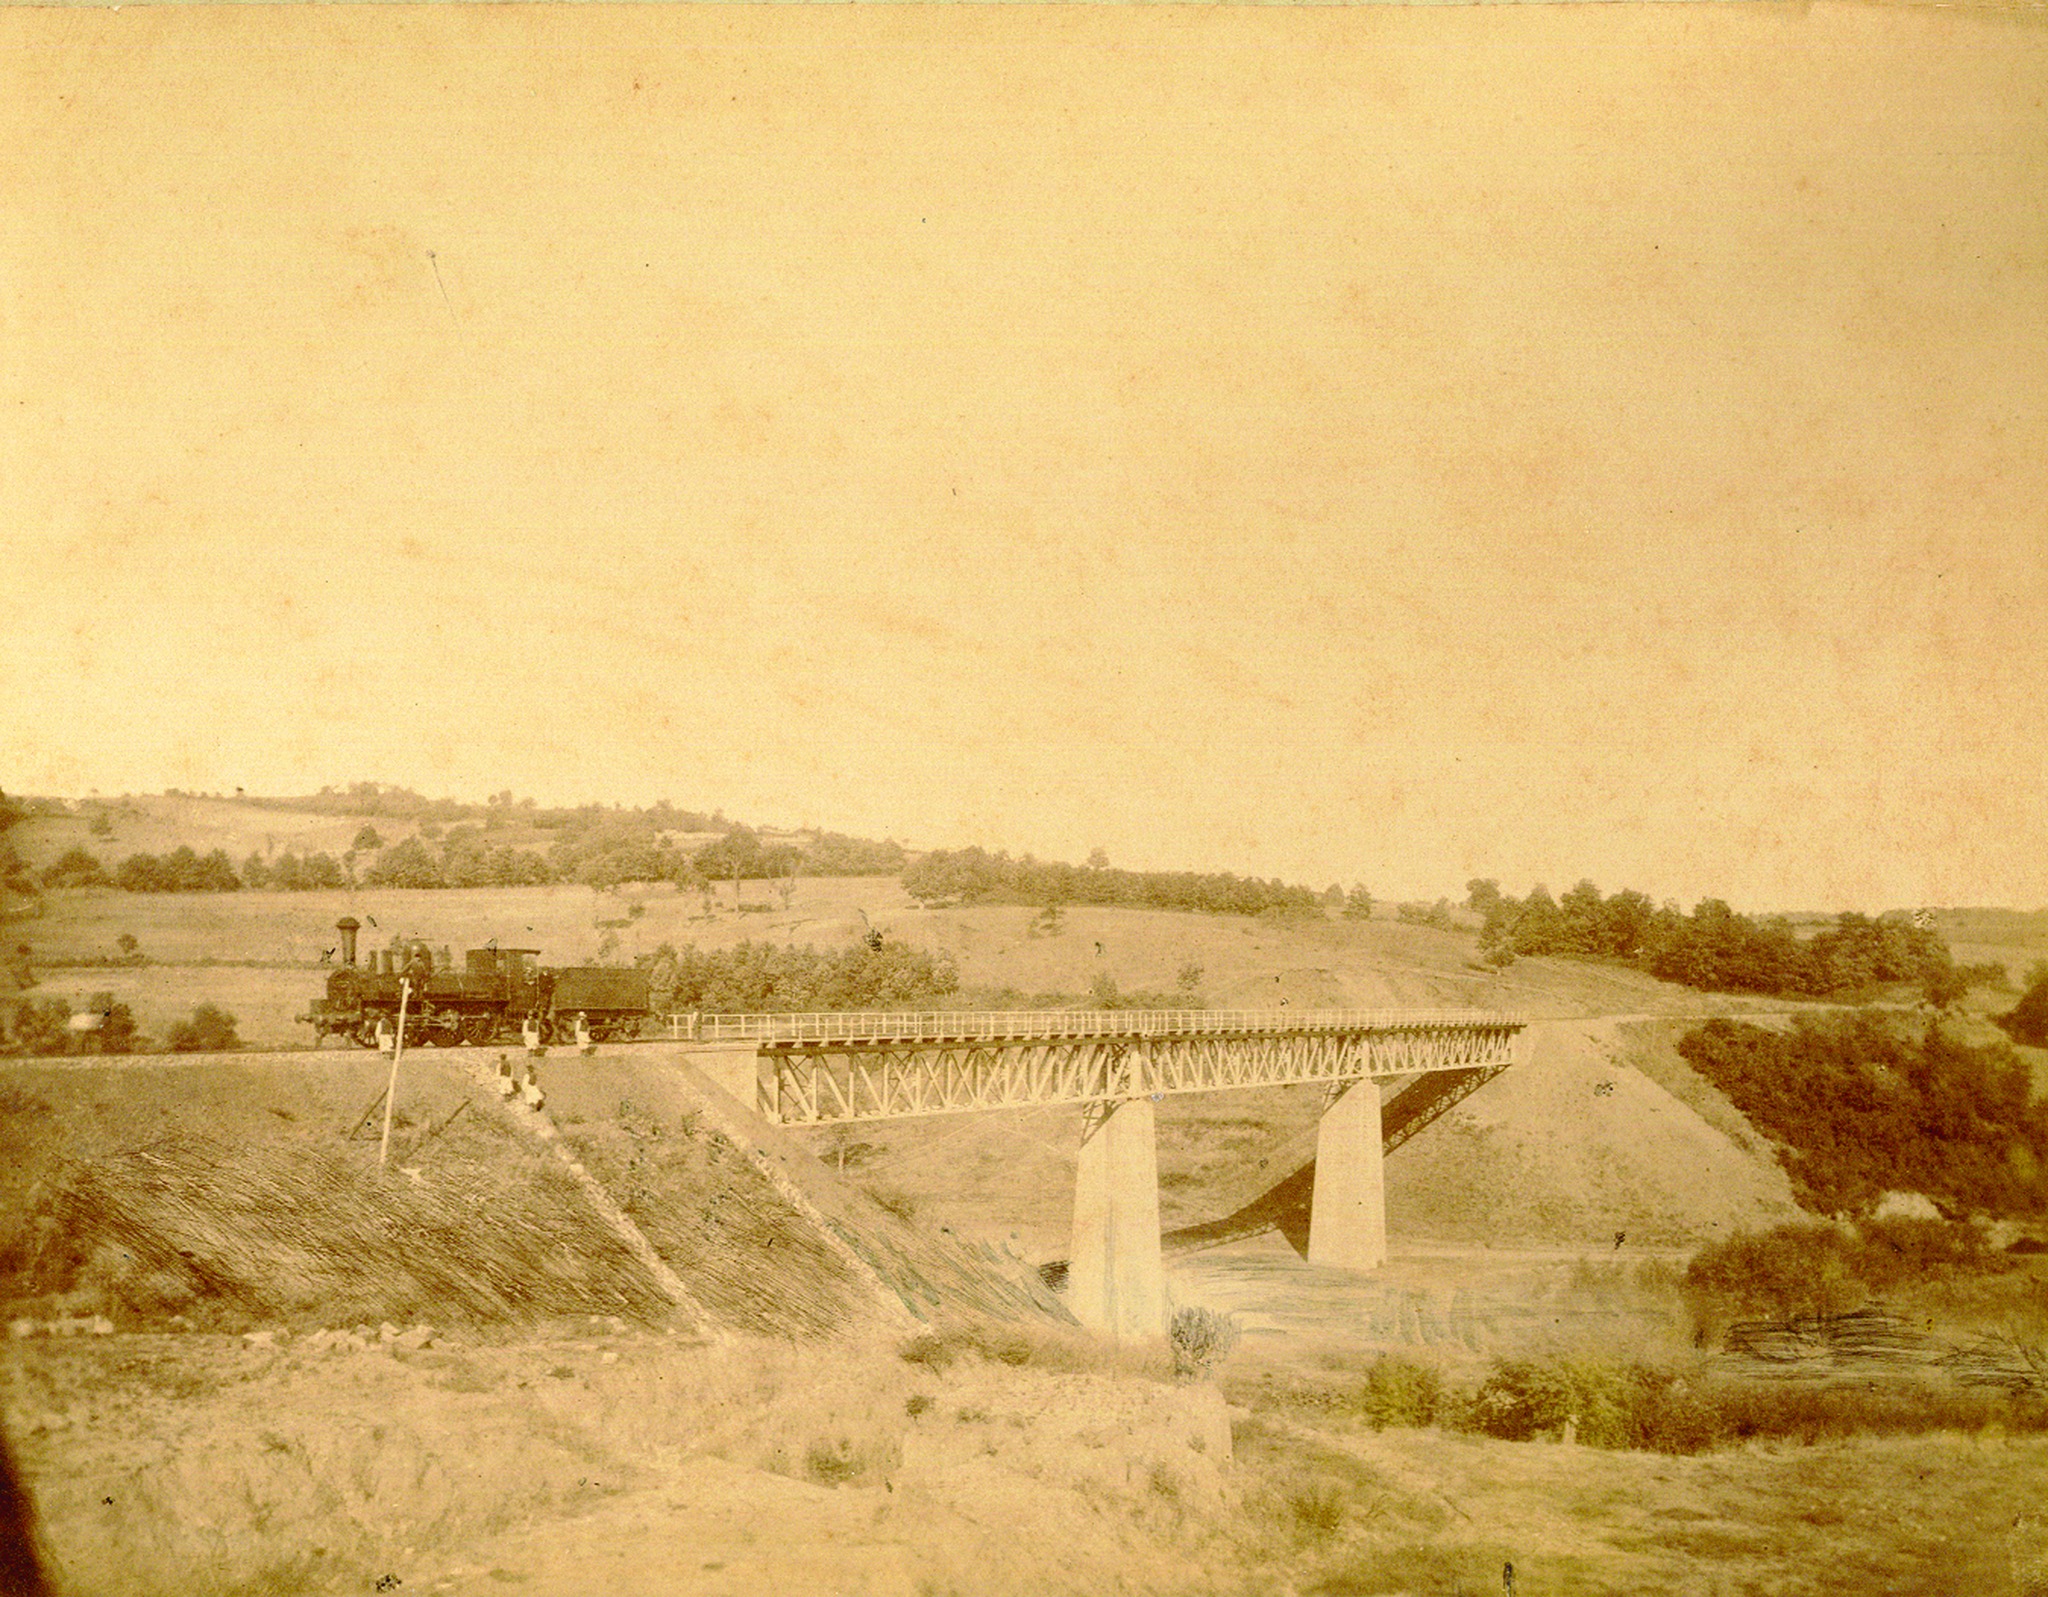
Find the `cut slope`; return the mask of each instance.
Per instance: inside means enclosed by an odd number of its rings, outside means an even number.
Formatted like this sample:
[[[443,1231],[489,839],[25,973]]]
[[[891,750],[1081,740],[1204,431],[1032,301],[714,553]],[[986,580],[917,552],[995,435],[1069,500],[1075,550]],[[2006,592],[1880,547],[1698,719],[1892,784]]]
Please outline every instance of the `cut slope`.
[[[838,1181],[792,1141],[756,1125],[709,1082],[660,1050],[558,1060],[544,1066],[566,1142],[604,1186],[593,1193],[525,1110],[505,1107],[473,1069],[491,1062],[480,1050],[405,1056],[389,1169],[377,1169],[377,1115],[389,1063],[360,1052],[0,1066],[0,1297],[16,1315],[103,1314],[127,1326],[183,1315],[199,1323],[324,1325],[383,1320],[509,1326],[598,1313],[691,1329],[704,1311],[712,1328],[794,1336],[989,1320],[1071,1323],[1020,1260],[914,1227]],[[652,1255],[617,1210],[642,1226]]]
[[[680,1050],[645,1047],[570,1063],[550,1074],[550,1111],[565,1140],[710,1312],[734,1330],[826,1333],[874,1323],[896,1329],[984,1320],[1072,1323],[1023,1260],[996,1247],[909,1223],[830,1171],[794,1138],[759,1121],[686,1061]]]
[[[0,1151],[4,1151],[8,1224],[0,1241],[0,1291],[18,1311],[103,1314],[125,1325],[184,1314],[198,1323],[280,1322],[299,1325],[412,1320],[468,1324],[527,1323],[596,1312],[664,1324],[671,1308],[659,1285],[585,1201],[565,1171],[507,1125],[466,1080],[427,1061],[409,1062],[398,1100],[389,1169],[377,1170],[379,1117],[350,1137],[382,1097],[388,1066],[375,1056],[331,1057],[315,1068],[285,1060],[211,1057],[121,1066],[11,1067],[0,1073]]]

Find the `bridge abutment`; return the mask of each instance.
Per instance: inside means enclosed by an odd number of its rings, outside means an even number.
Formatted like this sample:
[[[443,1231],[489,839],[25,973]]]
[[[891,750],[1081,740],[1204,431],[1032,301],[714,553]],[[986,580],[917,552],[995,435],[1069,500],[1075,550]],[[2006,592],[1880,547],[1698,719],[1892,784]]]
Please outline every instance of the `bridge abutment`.
[[[1384,1189],[1381,1096],[1378,1084],[1369,1078],[1343,1083],[1325,1109],[1319,1125],[1307,1256],[1310,1263],[1360,1272],[1381,1268],[1387,1261],[1386,1205]]]
[[[1167,1300],[1161,1250],[1154,1105],[1148,1098],[1087,1105],[1077,1173],[1067,1295],[1068,1310],[1084,1325],[1125,1341],[1160,1336],[1166,1330]]]

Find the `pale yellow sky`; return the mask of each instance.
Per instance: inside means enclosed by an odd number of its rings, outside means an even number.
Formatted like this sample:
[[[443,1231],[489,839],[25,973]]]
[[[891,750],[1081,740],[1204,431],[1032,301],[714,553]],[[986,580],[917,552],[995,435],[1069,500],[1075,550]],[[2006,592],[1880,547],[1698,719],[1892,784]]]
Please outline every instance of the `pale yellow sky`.
[[[2048,779],[2037,733],[2048,643],[2048,28],[1953,10],[1604,6],[1315,10],[461,7],[0,12],[0,529],[16,579],[0,653],[0,783],[13,790],[297,789],[372,777],[443,792],[676,802],[946,845],[965,843],[1455,894],[1469,875],[1727,896],[1744,907],[2048,902]]]

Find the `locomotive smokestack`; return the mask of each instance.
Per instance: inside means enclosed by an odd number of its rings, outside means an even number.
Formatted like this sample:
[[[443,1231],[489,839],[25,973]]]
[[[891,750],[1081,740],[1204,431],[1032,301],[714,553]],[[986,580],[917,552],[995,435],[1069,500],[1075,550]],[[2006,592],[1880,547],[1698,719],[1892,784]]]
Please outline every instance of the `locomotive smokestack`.
[[[336,928],[342,937],[342,956],[344,965],[355,966],[357,957],[357,935],[361,923],[351,916],[345,916],[336,922]]]

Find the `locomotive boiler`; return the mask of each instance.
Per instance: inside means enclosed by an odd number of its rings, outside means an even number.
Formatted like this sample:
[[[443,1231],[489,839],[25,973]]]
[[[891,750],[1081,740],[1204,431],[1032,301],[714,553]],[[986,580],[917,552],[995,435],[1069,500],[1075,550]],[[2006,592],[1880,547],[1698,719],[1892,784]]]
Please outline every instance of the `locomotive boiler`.
[[[545,1040],[573,1042],[579,1018],[597,1042],[633,1034],[650,1011],[650,984],[644,971],[598,966],[549,967],[538,964],[539,949],[490,946],[467,951],[459,970],[444,950],[439,958],[423,940],[356,955],[360,923],[346,915],[336,925],[341,937],[341,964],[329,974],[325,997],[314,999],[299,1021],[314,1026],[317,1046],[332,1034],[369,1048],[377,1046],[379,1031],[395,1032],[404,998],[406,1046],[485,1045],[534,1021]]]

